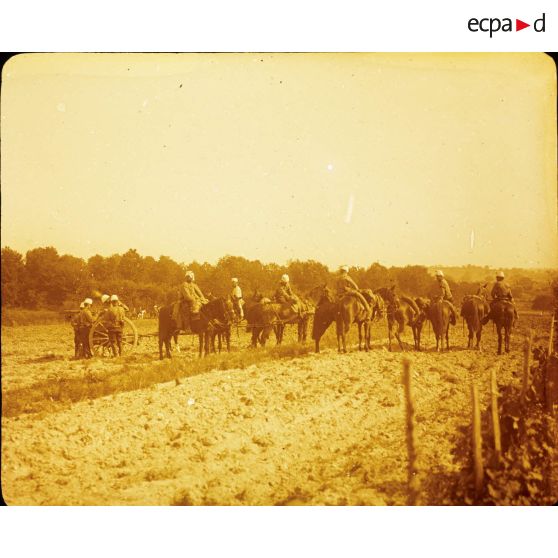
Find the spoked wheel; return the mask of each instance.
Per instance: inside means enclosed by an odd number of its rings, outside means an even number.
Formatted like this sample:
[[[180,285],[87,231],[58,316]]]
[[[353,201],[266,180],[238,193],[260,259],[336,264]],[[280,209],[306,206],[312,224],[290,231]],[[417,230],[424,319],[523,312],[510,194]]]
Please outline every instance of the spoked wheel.
[[[103,322],[99,321],[92,326],[89,336],[89,342],[92,354],[99,356],[111,356],[111,350],[107,328]],[[138,343],[138,332],[133,322],[129,318],[124,318],[124,323],[122,339],[122,350],[124,354],[131,352]]]

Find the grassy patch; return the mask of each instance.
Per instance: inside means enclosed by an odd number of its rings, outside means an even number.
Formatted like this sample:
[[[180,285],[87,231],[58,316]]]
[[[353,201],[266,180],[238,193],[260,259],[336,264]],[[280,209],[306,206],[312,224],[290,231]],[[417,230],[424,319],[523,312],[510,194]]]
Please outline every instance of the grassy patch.
[[[49,412],[57,407],[85,400],[93,399],[117,393],[137,390],[173,380],[179,383],[181,378],[189,377],[214,370],[243,369],[257,363],[306,355],[311,351],[310,345],[286,345],[256,350],[246,350],[227,353],[213,354],[201,359],[187,359],[176,357],[170,360],[142,363],[132,358],[116,370],[107,371],[90,369],[86,362],[82,377],[70,378],[50,378],[28,387],[10,390],[2,394],[2,415],[6,417],[16,416],[25,413]]]

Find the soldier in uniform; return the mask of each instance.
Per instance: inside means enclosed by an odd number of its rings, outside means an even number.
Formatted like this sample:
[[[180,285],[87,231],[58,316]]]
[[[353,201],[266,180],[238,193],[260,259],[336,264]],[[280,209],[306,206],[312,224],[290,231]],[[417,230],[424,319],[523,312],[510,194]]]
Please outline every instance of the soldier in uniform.
[[[274,299],[277,303],[284,304],[290,304],[292,311],[302,316],[302,310],[299,297],[294,293],[290,285],[290,279],[287,274],[283,274],[281,278],[280,283],[274,295]]]
[[[366,299],[361,293],[359,288],[355,281],[349,276],[349,268],[346,264],[339,267],[339,278],[337,279],[336,290],[338,299],[340,300],[347,295],[355,296],[361,303],[364,307],[370,320],[372,314],[372,310]]]
[[[441,300],[445,300],[449,303],[451,308],[450,323],[455,326],[456,320],[457,313],[455,308],[453,304],[453,296],[447,280],[445,279],[443,271],[437,270],[434,277],[436,277],[439,296]]]
[[[194,321],[199,319],[199,313],[203,304],[207,304],[208,301],[195,281],[195,277],[193,272],[189,270],[186,274],[185,282],[181,286],[179,292],[179,303],[173,307],[173,312],[172,316],[179,329],[186,329],[189,320]]]
[[[83,353],[83,347],[81,338],[80,333],[80,315],[85,303],[81,302],[79,307],[80,309],[77,313],[73,314],[71,320],[71,324],[73,328],[74,334],[74,338],[75,356],[74,358],[78,359]]]
[[[107,329],[110,344],[114,358],[118,354],[120,357],[122,353],[122,337],[125,314],[124,307],[119,304],[119,299],[117,295],[112,295],[110,298],[110,305],[105,315],[105,322]]]
[[[505,276],[503,272],[499,271],[496,275],[496,281],[493,285],[491,292],[492,302],[491,300],[490,306],[491,308],[489,314],[485,317],[486,322],[483,319],[483,323],[486,323],[487,323],[491,317],[492,309],[494,305],[497,301],[504,300],[508,301],[512,303],[514,308],[514,316],[517,321],[518,317],[512,293],[508,283],[504,281]]]
[[[79,334],[83,348],[83,354],[85,358],[91,358],[92,355],[89,343],[89,334],[94,321],[91,311],[91,306],[93,302],[91,298],[86,298],[83,302],[83,309],[80,311],[78,324],[79,328]]]
[[[244,302],[241,287],[239,286],[239,282],[238,278],[231,278],[232,286],[231,298],[233,303],[233,306],[238,316],[240,321],[243,320],[244,316],[243,310]]]

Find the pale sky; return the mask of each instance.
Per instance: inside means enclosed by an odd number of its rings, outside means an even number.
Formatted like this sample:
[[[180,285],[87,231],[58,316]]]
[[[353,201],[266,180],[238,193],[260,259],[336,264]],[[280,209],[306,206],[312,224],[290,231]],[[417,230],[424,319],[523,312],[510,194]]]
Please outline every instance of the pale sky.
[[[543,54],[514,54],[53,54],[19,55],[8,62],[2,73],[1,136],[2,244],[22,252],[38,246],[54,245],[59,251],[85,258],[136,249],[144,256],[167,255],[178,261],[210,261],[228,254],[284,264],[289,259],[316,259],[334,268],[341,264],[367,266],[376,260],[385,265],[425,264],[554,267],[558,263],[556,157],[556,82],[554,62]]]

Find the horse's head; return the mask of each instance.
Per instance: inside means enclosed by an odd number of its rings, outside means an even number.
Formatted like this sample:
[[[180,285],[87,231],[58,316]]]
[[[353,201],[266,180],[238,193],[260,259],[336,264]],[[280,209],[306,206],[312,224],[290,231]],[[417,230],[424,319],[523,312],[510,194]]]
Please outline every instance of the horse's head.
[[[252,300],[255,302],[260,302],[263,297],[263,294],[257,289],[259,288],[255,288],[252,296]]]
[[[203,306],[202,311],[207,318],[211,320],[216,320],[224,325],[227,325],[234,322],[234,311],[232,303],[228,298],[215,298]]]
[[[394,286],[390,287],[384,287],[377,289],[374,293],[379,295],[384,301],[389,309],[393,308],[398,306],[399,300],[395,292],[395,287]]]
[[[318,307],[324,304],[325,303],[331,303],[335,302],[335,298],[334,298],[333,294],[327,285],[325,285],[321,288],[321,292],[317,305]]]
[[[476,293],[477,296],[481,296],[483,298],[488,298],[488,283],[480,283]]]
[[[219,312],[223,317],[223,321],[227,324],[233,323],[235,320],[235,315],[234,306],[232,300],[228,297],[220,298],[216,300],[220,301],[219,308]]]

